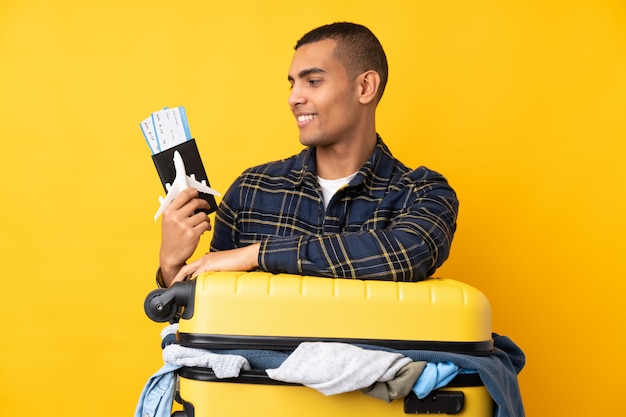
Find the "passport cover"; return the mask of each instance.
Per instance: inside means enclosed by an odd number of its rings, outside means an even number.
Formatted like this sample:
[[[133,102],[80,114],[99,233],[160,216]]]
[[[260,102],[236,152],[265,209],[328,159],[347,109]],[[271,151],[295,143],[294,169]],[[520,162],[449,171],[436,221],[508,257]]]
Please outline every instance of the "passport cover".
[[[153,155],[152,158],[165,192],[167,193],[166,183],[172,184],[176,176],[176,171],[174,165],[173,159],[175,151],[179,152],[183,160],[185,166],[186,174],[190,176],[194,174],[197,181],[206,181],[207,186],[210,186],[202,160],[199,153],[195,139],[191,139],[171,148]],[[210,204],[210,210],[203,210],[208,214],[217,210],[217,204],[213,195],[200,192],[199,196]]]

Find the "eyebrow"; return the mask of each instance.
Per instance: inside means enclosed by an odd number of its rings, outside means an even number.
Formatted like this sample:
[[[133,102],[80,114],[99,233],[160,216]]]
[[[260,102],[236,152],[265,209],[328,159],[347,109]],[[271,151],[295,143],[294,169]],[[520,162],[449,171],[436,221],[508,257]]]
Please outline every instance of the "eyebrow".
[[[302,79],[309,75],[313,74],[326,73],[326,71],[320,68],[314,67],[310,68],[308,68],[303,70],[298,73],[298,78]],[[291,75],[288,75],[288,81],[293,83],[294,79]]]

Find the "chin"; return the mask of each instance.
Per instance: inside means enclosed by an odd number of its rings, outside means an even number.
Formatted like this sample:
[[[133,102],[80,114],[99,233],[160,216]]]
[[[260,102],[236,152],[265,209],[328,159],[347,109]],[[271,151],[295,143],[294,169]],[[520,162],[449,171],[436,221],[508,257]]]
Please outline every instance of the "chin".
[[[319,133],[315,134],[305,134],[302,132],[300,132],[299,140],[302,145],[307,146],[321,146],[328,142],[328,138],[326,136]]]
[[[302,135],[301,134],[299,139],[301,144],[305,146],[316,146],[318,145],[318,141],[313,138],[307,137]]]

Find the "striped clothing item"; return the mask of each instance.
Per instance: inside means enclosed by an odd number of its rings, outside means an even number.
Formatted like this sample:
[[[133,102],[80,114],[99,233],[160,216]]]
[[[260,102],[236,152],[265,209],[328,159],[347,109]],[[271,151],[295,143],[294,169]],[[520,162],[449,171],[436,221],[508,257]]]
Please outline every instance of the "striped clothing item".
[[[419,281],[431,275],[448,257],[456,225],[458,202],[455,193],[443,176],[422,166],[412,171],[394,157],[379,136],[377,145],[373,154],[347,186],[340,188],[334,195],[325,210],[321,189],[315,172],[315,148],[307,148],[298,154],[281,161],[272,162],[248,169],[234,182],[225,195],[216,214],[211,251],[227,250],[260,242],[259,269],[263,271],[328,277],[406,281]]]

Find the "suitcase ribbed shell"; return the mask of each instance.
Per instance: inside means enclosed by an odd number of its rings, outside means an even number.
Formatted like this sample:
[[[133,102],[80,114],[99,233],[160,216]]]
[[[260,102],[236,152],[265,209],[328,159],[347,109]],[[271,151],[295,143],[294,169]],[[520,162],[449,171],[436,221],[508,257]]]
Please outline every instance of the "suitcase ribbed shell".
[[[200,335],[205,334],[231,336],[379,339],[448,342],[483,342],[491,340],[491,312],[488,300],[480,291],[466,284],[450,279],[432,278],[419,282],[400,282],[336,279],[257,272],[244,273],[230,272],[209,272],[197,277],[192,318],[179,322],[179,335]]]

